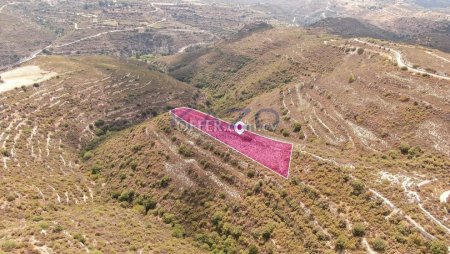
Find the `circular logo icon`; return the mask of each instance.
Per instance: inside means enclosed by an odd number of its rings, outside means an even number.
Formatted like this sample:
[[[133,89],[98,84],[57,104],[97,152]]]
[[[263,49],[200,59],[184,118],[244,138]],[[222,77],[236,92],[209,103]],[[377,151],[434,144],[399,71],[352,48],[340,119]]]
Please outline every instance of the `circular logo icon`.
[[[237,123],[234,126],[234,128],[237,134],[238,133],[240,135],[242,135],[244,132],[246,128],[246,125],[242,122],[241,121]]]

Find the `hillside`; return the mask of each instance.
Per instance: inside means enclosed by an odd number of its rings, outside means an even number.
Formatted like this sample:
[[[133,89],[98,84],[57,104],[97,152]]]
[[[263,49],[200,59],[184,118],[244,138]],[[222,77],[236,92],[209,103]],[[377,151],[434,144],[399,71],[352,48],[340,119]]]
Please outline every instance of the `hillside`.
[[[178,56],[163,58],[165,69],[176,78],[202,88],[209,96],[212,111],[223,116],[248,107],[253,110],[245,119],[251,121],[257,110],[269,107],[278,111],[285,120],[281,123],[280,128],[287,128],[295,122],[308,127],[303,129],[306,139],[346,150],[355,150],[380,151],[387,150],[403,141],[435,149],[447,155],[449,146],[443,137],[449,135],[445,128],[449,110],[448,93],[449,83],[446,71],[449,67],[443,54],[416,47],[387,42],[359,39],[341,39],[313,30],[291,29],[280,28],[254,33],[237,41],[225,42],[214,47]],[[434,126],[434,132],[427,133],[426,126]],[[431,88],[429,82],[434,84]]]
[[[450,55],[448,51],[448,20],[440,1],[415,1],[431,9],[404,1],[382,0],[356,1],[351,0],[283,1],[232,0],[234,4],[224,1],[190,0],[153,2],[132,0],[72,1],[54,0],[20,1],[0,0],[0,203],[0,253],[139,253],[212,253],[235,254],[306,253],[376,253],[446,254],[450,248]],[[191,107],[233,123],[243,120],[250,130],[262,136],[287,143],[282,161],[291,161],[288,180],[280,176],[215,140],[170,118],[169,110],[177,107]],[[258,158],[272,156],[271,151],[282,148],[244,134],[245,144]],[[241,145],[239,137],[230,129],[234,144]],[[317,24],[300,28],[300,24]]]
[[[201,102],[195,89],[174,79],[131,62],[107,57],[52,57],[38,57],[28,63],[27,67],[39,66],[36,76],[44,70],[58,73],[50,79],[1,93],[0,102],[1,112],[0,135],[1,167],[0,191],[5,194],[0,197],[0,245],[2,250],[8,253],[76,253],[99,250],[104,253],[134,251],[141,249],[153,249],[161,252],[179,250],[195,253],[200,251],[188,243],[172,237],[171,229],[158,220],[150,219],[141,224],[141,215],[104,202],[101,188],[81,171],[80,149],[98,136],[106,137],[109,133],[143,121],[172,107],[194,103],[194,98]],[[3,86],[17,79],[22,80],[17,70],[15,75],[5,79]]]
[[[1,24],[0,33],[0,70],[23,62],[40,54],[47,55],[111,55],[146,59],[150,61],[159,55],[167,55],[185,51],[192,47],[211,44],[222,38],[233,35],[245,25],[256,21],[269,20],[268,16],[245,9],[237,10],[227,5],[209,4],[187,1],[171,2],[154,2],[133,0],[121,1],[24,1],[17,1],[0,0],[0,20]]]
[[[442,194],[448,189],[450,161],[448,151],[448,91],[449,81],[441,73],[444,69],[428,74],[424,67],[409,67],[422,48],[367,39],[342,39],[311,30],[277,28],[251,33],[237,40],[226,41],[213,47],[177,56],[160,59],[159,68],[166,69],[175,77],[201,88],[208,98],[206,104],[212,112],[227,119],[238,117],[235,109],[248,108],[250,113],[244,115],[244,121],[254,126],[256,111],[269,107],[280,113],[282,120],[275,130],[256,129],[259,133],[295,144],[290,176],[288,182],[199,132],[173,128],[166,114],[119,133],[88,153],[93,154],[82,170],[107,190],[102,193],[112,203],[147,213],[150,218],[159,218],[171,226],[177,237],[192,237],[196,245],[207,251],[229,253],[241,250],[257,253],[323,253],[347,250],[351,253],[371,252],[426,253],[438,250],[445,251],[449,244],[448,204],[442,201]],[[243,96],[245,90],[251,91],[250,96]],[[273,81],[270,87],[260,85]],[[396,52],[403,54],[400,61]]]
[[[429,219],[417,208],[400,195],[390,195],[403,191],[394,183],[406,179],[413,184],[408,192],[415,193],[413,187],[426,178],[412,177],[387,173],[393,169],[414,165],[414,171],[424,173],[419,165],[426,161],[435,161],[425,170],[442,179],[447,179],[446,169],[450,163],[445,157],[428,153],[413,159],[399,152],[392,152],[388,155],[367,155],[355,160],[356,165],[344,164],[322,157],[326,155],[303,148],[303,142],[296,142],[296,151],[293,156],[291,178],[288,182],[212,140],[194,131],[171,129],[168,115],[158,118],[127,130],[113,137],[92,152],[93,156],[83,168],[97,184],[104,186],[103,195],[110,198],[112,203],[148,214],[145,220],[159,218],[169,225],[177,237],[193,237],[197,246],[212,252],[234,253],[239,250],[257,250],[261,253],[326,253],[345,249],[357,253],[369,248],[411,253],[420,253],[429,250],[429,234],[442,240],[446,238],[447,233],[438,227],[429,224]],[[438,240],[432,240],[431,245],[442,246]],[[380,164],[386,165],[386,171],[379,169]],[[377,181],[380,176],[385,180]]]

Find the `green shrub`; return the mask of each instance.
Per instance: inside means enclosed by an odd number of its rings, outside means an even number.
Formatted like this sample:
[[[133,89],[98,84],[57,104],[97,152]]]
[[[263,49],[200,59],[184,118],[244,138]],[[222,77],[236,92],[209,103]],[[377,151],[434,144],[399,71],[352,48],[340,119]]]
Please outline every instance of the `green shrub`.
[[[172,230],[172,236],[178,238],[183,238],[185,235],[185,231],[183,227],[179,224],[175,224]]]
[[[202,168],[207,169],[211,167],[211,165],[207,160],[203,159],[201,159],[200,164],[204,167]]]
[[[227,253],[232,254],[237,253],[237,245],[236,241],[232,236],[228,236],[226,240],[224,242],[224,253]]]
[[[135,193],[133,192],[135,191],[123,191],[119,197],[118,196],[118,200],[121,202],[125,202],[123,201],[130,203],[133,201]]]
[[[157,202],[155,201],[150,197],[143,199],[142,205],[145,207],[145,211],[148,212],[148,211],[153,209],[157,207],[156,206]]]
[[[112,191],[111,196],[113,199],[118,199],[120,197],[121,193],[119,192],[113,192]]]
[[[364,49],[362,48],[358,48],[357,52],[359,54],[357,55],[362,55],[364,53]]]
[[[429,251],[430,249],[431,254],[447,254],[447,247],[445,243],[441,241],[437,240],[433,240],[430,244],[429,247]]]
[[[249,246],[248,253],[251,254],[257,254],[259,253],[258,249],[256,245],[253,244]]]
[[[355,180],[351,183],[352,189],[353,187],[353,192],[351,192],[355,195],[359,195],[363,193],[365,188],[365,186],[363,182],[359,180]]]
[[[100,119],[98,120],[93,124],[98,128],[99,128],[103,126],[104,126],[105,122],[104,120]]]
[[[41,222],[39,225],[40,228],[44,230],[46,230],[50,227],[49,226],[47,222]]]
[[[382,239],[378,238],[374,240],[373,245],[373,249],[376,251],[381,251],[379,252],[385,251],[386,247],[386,244]]]
[[[82,157],[83,161],[87,161],[91,159],[93,155],[92,152],[88,151],[84,153]]]
[[[95,132],[96,137],[97,136],[101,136],[105,134],[105,131],[101,129],[96,129]]]
[[[418,146],[413,146],[415,147],[411,147],[408,151],[408,156],[411,158],[420,156],[423,153],[420,147]]]
[[[407,236],[411,234],[411,230],[409,226],[405,222],[401,222],[397,225],[397,229],[402,235]]]
[[[132,152],[135,153],[140,152],[138,151],[142,150],[143,146],[141,145],[136,145],[132,147]]]
[[[303,139],[305,139],[305,135],[303,131],[300,131],[299,134],[299,139],[305,140]]]
[[[264,241],[268,241],[271,237],[274,229],[274,226],[272,225],[267,225],[267,227],[266,225],[262,231],[262,234],[261,235],[264,240]]]
[[[85,240],[84,236],[79,233],[77,233],[72,237],[75,239],[79,241],[84,244],[86,243],[86,238]]]
[[[63,231],[64,231],[64,229],[61,225],[57,225],[53,230],[54,233],[59,233]]]
[[[408,70],[408,67],[407,66],[403,66],[402,65],[401,70],[406,71]]]
[[[335,249],[340,252],[344,251],[347,247],[348,243],[348,240],[346,236],[344,235],[339,235],[338,239],[337,240],[335,245]]]
[[[18,247],[18,246],[14,241],[8,240],[6,241],[5,241],[1,244],[1,248],[3,251],[10,252]]]
[[[348,82],[351,83],[355,82],[356,80],[355,76],[352,74],[351,74],[349,78]]]
[[[399,148],[400,152],[405,155],[408,154],[409,151],[411,147],[408,143],[401,143],[398,148]]]
[[[296,122],[293,124],[293,132],[297,133],[300,132],[302,127],[300,123]]]
[[[95,175],[100,173],[101,172],[101,168],[100,166],[96,164],[97,165],[92,166],[91,171],[91,173]]]
[[[10,154],[8,150],[4,149],[3,149],[1,153],[4,157],[10,157]]]
[[[360,223],[356,223],[353,227],[352,231],[353,235],[353,236],[357,237],[361,237],[364,236],[365,232],[365,227],[364,225]]]
[[[130,163],[130,166],[133,171],[136,171],[138,165],[137,162],[134,161]]]
[[[163,217],[161,218],[163,218],[163,222],[167,224],[169,224],[173,222],[174,220],[174,215],[170,213],[164,213]]]
[[[391,150],[388,152],[389,156],[393,159],[397,159],[398,157],[398,151],[395,150]]]
[[[6,200],[9,202],[11,202],[15,200],[16,198],[16,196],[14,194],[10,193],[6,195]]]
[[[217,225],[215,226],[219,225],[219,224],[222,220],[224,216],[224,213],[220,211],[216,212],[215,212],[212,218],[212,221],[213,225]]]
[[[164,188],[168,186],[171,180],[168,176],[164,176],[160,181],[159,186],[160,184],[160,187]]]
[[[133,208],[133,210],[140,214],[144,215],[148,214],[145,212],[145,207],[142,205],[134,205]]]
[[[181,145],[178,150],[178,152],[182,155],[186,157],[192,157],[194,153],[193,153],[192,149],[184,145]]]

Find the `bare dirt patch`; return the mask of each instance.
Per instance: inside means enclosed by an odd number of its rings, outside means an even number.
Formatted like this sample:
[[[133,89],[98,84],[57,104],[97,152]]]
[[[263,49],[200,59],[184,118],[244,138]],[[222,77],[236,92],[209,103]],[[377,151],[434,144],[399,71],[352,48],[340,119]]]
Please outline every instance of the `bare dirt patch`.
[[[15,89],[15,88],[37,84],[55,77],[59,74],[55,72],[42,70],[39,66],[30,66],[20,67],[0,74],[1,80],[3,80],[3,83],[0,83],[0,93],[3,92]]]

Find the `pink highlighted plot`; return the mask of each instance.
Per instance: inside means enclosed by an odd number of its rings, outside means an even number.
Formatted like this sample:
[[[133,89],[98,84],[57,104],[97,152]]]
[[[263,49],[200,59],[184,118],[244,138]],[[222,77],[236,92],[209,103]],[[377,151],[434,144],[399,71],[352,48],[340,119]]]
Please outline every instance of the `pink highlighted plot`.
[[[189,108],[178,108],[171,110],[171,115],[176,119],[182,121],[227,145],[238,152],[259,163],[285,178],[288,178],[293,145],[291,144],[264,137],[246,130],[237,132],[234,125],[199,111]]]

